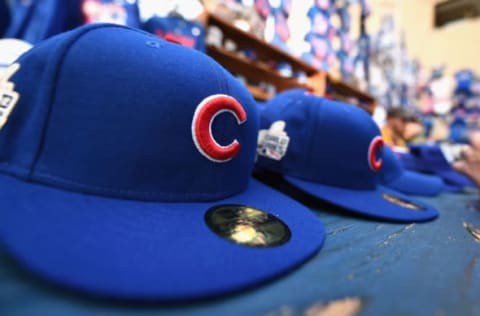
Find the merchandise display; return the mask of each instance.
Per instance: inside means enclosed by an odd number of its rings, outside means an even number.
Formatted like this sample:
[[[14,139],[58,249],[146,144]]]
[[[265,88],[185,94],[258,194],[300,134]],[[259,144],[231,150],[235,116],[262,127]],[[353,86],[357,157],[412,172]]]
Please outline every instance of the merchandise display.
[[[323,243],[325,235],[322,224],[306,207],[251,178],[258,130],[258,112],[256,104],[246,89],[217,63],[203,53],[164,41],[148,33],[116,25],[92,24],[51,38],[22,56],[1,77],[5,103],[0,140],[1,162],[0,197],[5,207],[0,214],[0,238],[10,253],[24,266],[46,279],[66,287],[99,296],[135,300],[182,301],[222,295],[259,284],[288,272],[315,254]],[[121,54],[111,47],[124,47]],[[181,87],[186,93],[171,93]],[[196,68],[194,74],[189,70],[193,62]],[[100,83],[95,78],[109,78]]]
[[[0,316],[33,315],[175,315],[190,316],[233,315],[304,316],[331,315],[479,315],[480,199],[480,45],[472,38],[480,24],[478,11],[460,1],[369,0],[70,0],[0,0],[0,277]]]
[[[383,165],[379,173],[380,177],[380,183],[390,188],[406,194],[426,196],[435,196],[441,193],[445,188],[442,178],[436,175],[428,175],[406,169],[403,165],[396,153],[392,150],[390,146],[385,145],[383,149]]]
[[[453,191],[461,191],[469,188],[473,188],[476,186],[467,177],[459,173],[452,168],[451,163],[447,159],[440,146],[436,144],[423,144],[419,145],[410,145],[407,152],[400,152],[398,157],[406,169],[424,173],[437,175],[442,178],[449,189]]]
[[[314,196],[354,212],[380,219],[406,222],[431,220],[438,216],[437,210],[431,206],[380,184],[378,173],[383,166],[383,150],[384,144],[378,127],[369,115],[364,111],[347,104],[328,100],[311,94],[302,89],[294,89],[278,94],[263,106],[261,113],[261,130],[268,130],[259,138],[257,167],[282,174],[288,182]],[[285,137],[283,143],[274,128],[272,133],[267,131],[278,122],[283,122]]]

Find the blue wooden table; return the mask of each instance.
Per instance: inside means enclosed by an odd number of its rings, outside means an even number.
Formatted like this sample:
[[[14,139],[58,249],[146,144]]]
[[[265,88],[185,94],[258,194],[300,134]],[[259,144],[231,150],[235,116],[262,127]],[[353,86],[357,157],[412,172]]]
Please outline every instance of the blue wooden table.
[[[480,212],[474,207],[480,197],[476,194],[444,194],[435,198],[422,199],[435,205],[440,210],[440,216],[436,221],[420,224],[395,224],[373,221],[343,213],[324,206],[314,206],[313,210],[325,225],[328,235],[325,245],[317,255],[298,269],[282,278],[255,289],[235,295],[205,302],[179,306],[123,304],[87,298],[73,293],[66,293],[35,278],[21,268],[0,248],[0,316],[25,315],[165,315],[319,315],[323,312],[353,310],[355,315],[480,315],[480,244],[474,236],[480,237],[475,227],[480,226]]]

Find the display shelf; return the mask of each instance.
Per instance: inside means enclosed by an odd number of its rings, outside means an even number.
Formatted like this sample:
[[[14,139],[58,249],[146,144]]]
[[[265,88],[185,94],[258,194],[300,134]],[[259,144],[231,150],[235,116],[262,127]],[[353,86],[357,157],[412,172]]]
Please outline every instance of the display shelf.
[[[211,45],[207,45],[207,53],[234,74],[244,77],[247,82],[247,87],[256,99],[264,101],[272,97],[275,93],[292,88],[303,88],[309,90],[318,95],[323,95],[325,86],[326,74],[296,57],[234,26],[222,18],[214,14],[210,13],[207,19],[207,27],[212,26],[218,27],[222,32],[223,37],[222,40],[223,45],[227,40],[235,42],[236,51],[228,50],[223,47]],[[284,76],[275,69],[275,66],[282,64],[288,64],[291,69],[293,74],[303,73],[305,76],[302,81],[294,77]],[[248,50],[254,54],[255,59],[249,59],[240,53]],[[262,87],[269,84],[276,89],[265,89]]]
[[[258,82],[261,81],[270,83],[275,86],[277,91],[282,91],[287,89],[296,87],[299,88],[304,88],[310,90],[314,90],[313,85],[306,83],[301,83],[296,79],[282,76],[277,72],[268,68],[267,66],[258,62],[254,62],[233,52],[214,46],[209,46],[207,50],[208,54],[220,63],[220,64],[227,65],[228,70],[238,75],[240,75],[254,82]],[[269,99],[273,94],[266,92],[260,95],[258,90],[261,90],[261,88],[256,87],[255,91],[258,97],[263,100]]]
[[[207,42],[207,53],[235,75],[243,77],[246,85],[254,97],[258,100],[266,101],[279,92],[293,88],[304,88],[319,96],[324,96],[328,91],[335,95],[340,95],[344,98],[355,98],[358,105],[372,113],[375,107],[375,99],[371,96],[323,71],[318,69],[286,51],[268,43],[252,34],[239,29],[228,21],[214,13],[208,13],[205,21],[207,29],[212,26],[219,28],[222,34],[221,43],[217,42],[215,46]],[[303,73],[302,79],[291,76],[285,76],[275,69],[282,64],[287,64],[293,74]],[[234,42],[234,47],[227,48],[226,41]],[[245,54],[246,50],[255,58],[247,58]],[[267,85],[272,85],[274,89],[264,89]]]
[[[287,62],[290,64],[294,71],[303,71],[308,75],[312,75],[320,71],[311,65],[281,49],[264,41],[264,40],[257,37],[236,27],[223,18],[213,13],[209,13],[207,21],[207,25],[215,25],[221,29],[225,38],[232,39],[236,44],[239,49],[250,49],[255,51],[258,60],[267,61],[280,61]]]
[[[339,94],[346,98],[355,98],[358,104],[357,105],[363,108],[372,114],[374,112],[376,105],[376,99],[372,96],[349,84],[330,74],[327,74],[326,81],[327,85],[326,89],[327,93],[331,91],[337,94]]]

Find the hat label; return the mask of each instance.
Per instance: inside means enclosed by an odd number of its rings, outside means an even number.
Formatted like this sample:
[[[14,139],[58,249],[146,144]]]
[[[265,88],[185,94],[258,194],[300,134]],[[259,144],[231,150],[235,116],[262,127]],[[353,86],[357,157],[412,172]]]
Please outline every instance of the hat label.
[[[14,75],[20,68],[20,64],[16,63],[11,65],[2,73],[0,73],[0,129],[4,126],[7,121],[10,114],[14,108],[18,101],[19,97],[18,92],[14,91],[15,86],[13,82],[9,81],[10,77]]]
[[[257,145],[257,151],[258,155],[266,157],[278,161],[282,159],[285,155],[287,151],[290,139],[285,130],[285,121],[277,121],[272,124],[268,130],[260,130]]]
[[[382,159],[377,157],[377,152],[384,147],[384,141],[382,137],[381,136],[377,136],[372,139],[372,140],[369,146],[368,155],[368,162],[371,170],[375,171],[375,172],[380,170],[383,164],[383,160]]]
[[[191,127],[193,140],[196,147],[201,154],[208,159],[214,162],[227,162],[236,156],[240,150],[240,144],[236,138],[229,145],[223,146],[216,141],[212,134],[212,125],[215,118],[222,113],[230,113],[235,117],[238,125],[243,124],[247,119],[247,115],[241,104],[233,97],[221,94],[206,97],[197,107],[194,114]]]
[[[389,202],[397,205],[401,207],[406,208],[413,210],[420,211],[425,211],[426,209],[425,207],[414,202],[405,200],[405,199],[400,198],[387,193],[383,193],[382,196],[385,200]]]
[[[261,210],[243,205],[230,204],[232,205],[220,205],[210,208],[205,215],[205,221],[208,227],[218,236],[229,241],[242,245],[252,247],[272,247],[284,244],[290,240],[291,236],[291,232],[287,225],[278,218],[271,214]]]

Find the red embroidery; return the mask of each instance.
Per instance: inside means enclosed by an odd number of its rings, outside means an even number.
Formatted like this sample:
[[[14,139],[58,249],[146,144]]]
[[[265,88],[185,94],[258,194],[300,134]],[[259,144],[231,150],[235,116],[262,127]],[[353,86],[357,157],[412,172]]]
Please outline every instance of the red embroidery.
[[[376,136],[371,142],[369,147],[368,154],[368,161],[370,168],[374,171],[379,171],[381,168],[383,164],[383,160],[381,158],[377,160],[377,153],[379,149],[384,147],[384,141],[382,137],[380,136]]]
[[[195,44],[195,40],[194,39],[187,36],[178,35],[170,33],[165,33],[161,31],[156,31],[155,34],[160,37],[161,37],[170,42],[182,45],[187,47],[194,48]]]
[[[217,143],[212,134],[212,124],[216,116],[224,112],[228,112],[234,115],[239,125],[245,122],[247,118],[246,113],[241,104],[233,98],[229,96],[220,94],[211,96],[206,98],[198,105],[193,118],[192,125],[192,136],[195,144],[200,153],[210,160],[216,162],[225,162],[230,160],[237,155],[241,147],[239,142],[235,138],[228,146],[223,146]]]

